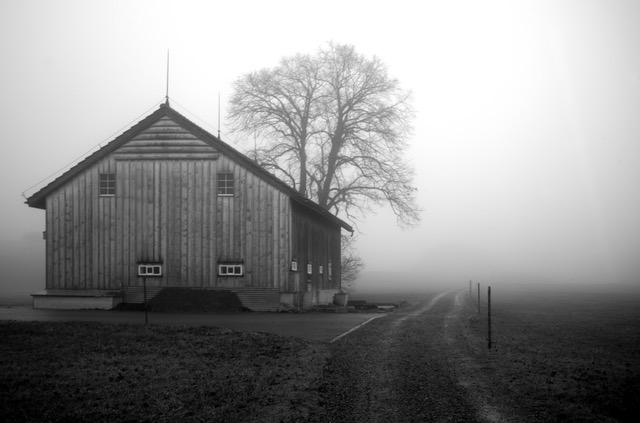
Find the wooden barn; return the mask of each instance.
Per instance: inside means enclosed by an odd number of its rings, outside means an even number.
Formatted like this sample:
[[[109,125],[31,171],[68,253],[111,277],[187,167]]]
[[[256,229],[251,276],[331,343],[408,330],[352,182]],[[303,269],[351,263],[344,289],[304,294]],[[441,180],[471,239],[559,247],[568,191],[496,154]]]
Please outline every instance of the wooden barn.
[[[172,108],[167,103],[28,198],[26,205],[46,210],[46,290],[33,294],[35,308],[111,308],[121,302],[138,302],[145,284],[150,297],[165,287],[232,290],[248,308],[256,310],[277,310],[280,305],[307,308],[313,305],[331,303],[341,287],[341,230],[353,231],[348,224],[301,195],[248,158],[192,122]]]

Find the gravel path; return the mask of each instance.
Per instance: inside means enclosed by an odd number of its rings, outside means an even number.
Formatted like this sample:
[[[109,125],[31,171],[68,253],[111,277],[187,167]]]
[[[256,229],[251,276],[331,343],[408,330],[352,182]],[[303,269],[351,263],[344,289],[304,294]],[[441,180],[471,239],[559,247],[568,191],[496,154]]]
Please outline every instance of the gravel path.
[[[490,382],[473,359],[473,350],[481,347],[484,341],[471,334],[467,325],[468,317],[475,312],[469,300],[467,291],[446,291],[428,298],[413,307],[395,312],[384,318],[375,320],[331,345],[333,360],[328,364],[320,390],[324,397],[325,414],[320,419],[325,422],[500,422],[517,420],[507,417],[509,412],[496,406],[490,392]]]

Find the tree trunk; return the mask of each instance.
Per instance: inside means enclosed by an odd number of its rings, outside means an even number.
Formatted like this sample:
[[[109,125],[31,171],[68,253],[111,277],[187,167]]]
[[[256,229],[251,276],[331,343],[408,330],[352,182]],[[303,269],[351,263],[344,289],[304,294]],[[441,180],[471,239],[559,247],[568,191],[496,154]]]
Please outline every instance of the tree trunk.
[[[300,150],[300,165],[298,187],[298,191],[302,196],[306,197],[307,187],[307,170],[306,165],[307,161],[307,157],[305,149],[305,145],[303,144]]]

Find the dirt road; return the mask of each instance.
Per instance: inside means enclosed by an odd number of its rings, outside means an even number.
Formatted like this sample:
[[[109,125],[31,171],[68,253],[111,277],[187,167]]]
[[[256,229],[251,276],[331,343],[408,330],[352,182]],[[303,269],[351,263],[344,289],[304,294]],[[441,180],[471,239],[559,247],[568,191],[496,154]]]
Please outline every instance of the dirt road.
[[[508,409],[498,408],[490,392],[490,382],[473,361],[472,349],[486,347],[485,341],[472,334],[468,329],[468,318],[476,312],[466,290],[446,292],[427,298],[418,305],[374,321],[331,345],[333,359],[326,369],[321,389],[325,399],[323,422],[497,422],[517,420]]]

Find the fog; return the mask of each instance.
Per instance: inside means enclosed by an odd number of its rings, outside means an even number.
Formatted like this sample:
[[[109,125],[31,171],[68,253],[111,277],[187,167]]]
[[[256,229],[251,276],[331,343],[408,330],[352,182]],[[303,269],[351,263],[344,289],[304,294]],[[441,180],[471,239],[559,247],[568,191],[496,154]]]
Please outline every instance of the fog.
[[[400,229],[387,207],[358,221],[358,249],[366,264],[358,286],[468,286],[469,280],[490,284],[598,285],[640,288],[640,5],[635,1],[426,1],[422,2],[326,1],[312,6],[291,1],[258,2],[152,1],[41,1],[0,1],[0,78],[1,140],[0,293],[31,292],[44,288],[44,211],[27,208],[22,194],[29,196],[55,175],[127,129],[164,99],[166,86],[166,52],[171,51],[169,94],[172,106],[211,132],[217,132],[218,93],[222,100],[222,117],[233,81],[242,74],[275,64],[284,55],[311,52],[329,41],[353,44],[360,53],[379,56],[403,87],[413,91],[417,115],[406,158],[415,164],[418,202],[423,209],[421,225],[409,230]],[[235,138],[226,132],[222,122],[222,139],[241,149]]]

